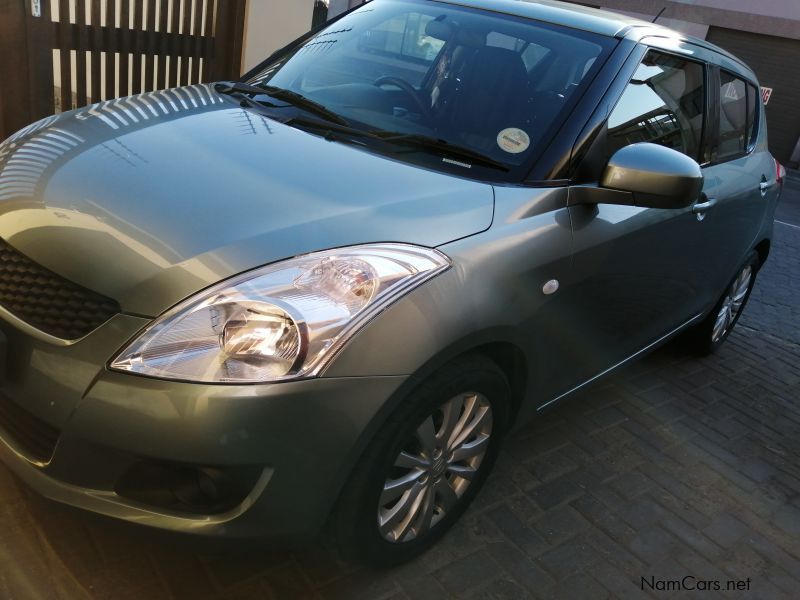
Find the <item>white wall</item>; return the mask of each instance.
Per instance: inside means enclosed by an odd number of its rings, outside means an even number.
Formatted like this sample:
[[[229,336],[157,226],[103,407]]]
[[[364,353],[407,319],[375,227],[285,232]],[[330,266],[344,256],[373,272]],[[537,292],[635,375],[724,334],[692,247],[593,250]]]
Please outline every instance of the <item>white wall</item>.
[[[248,0],[245,25],[242,66],[243,72],[248,71],[273,52],[306,32],[311,28],[314,0]]]

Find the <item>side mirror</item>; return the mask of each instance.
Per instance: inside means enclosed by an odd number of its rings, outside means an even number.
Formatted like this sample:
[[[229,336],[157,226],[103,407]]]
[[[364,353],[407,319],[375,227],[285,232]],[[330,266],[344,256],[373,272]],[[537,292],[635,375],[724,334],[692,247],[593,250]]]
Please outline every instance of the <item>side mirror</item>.
[[[601,188],[630,193],[633,201],[622,202],[622,196],[618,202],[648,208],[675,209],[688,207],[699,199],[703,185],[703,176],[699,163],[676,150],[650,143],[637,143],[619,149],[611,158],[603,173],[600,183]]]

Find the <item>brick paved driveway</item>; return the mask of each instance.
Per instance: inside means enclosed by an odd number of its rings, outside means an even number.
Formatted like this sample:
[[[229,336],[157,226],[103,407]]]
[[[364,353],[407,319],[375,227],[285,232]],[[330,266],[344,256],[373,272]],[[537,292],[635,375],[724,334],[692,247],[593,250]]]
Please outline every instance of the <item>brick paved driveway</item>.
[[[800,587],[800,271],[800,179],[786,193],[778,218],[776,229],[776,243],[745,316],[723,350],[712,359],[685,359],[676,348],[668,347],[558,408],[510,440],[488,485],[462,523],[440,545],[413,564],[385,572],[354,571],[337,564],[321,549],[297,555],[262,548],[220,547],[107,521],[50,503],[28,492],[0,466],[0,598],[284,598],[528,598],[676,597],[668,593],[642,593],[640,578],[671,579],[691,575],[701,580],[751,579],[750,589],[727,597],[798,597]]]

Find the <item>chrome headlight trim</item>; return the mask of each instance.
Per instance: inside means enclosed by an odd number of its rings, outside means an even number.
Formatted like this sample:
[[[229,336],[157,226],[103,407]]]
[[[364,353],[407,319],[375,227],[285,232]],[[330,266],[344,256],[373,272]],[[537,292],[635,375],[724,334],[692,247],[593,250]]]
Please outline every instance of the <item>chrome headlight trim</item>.
[[[315,252],[279,261],[238,275],[198,292],[162,314],[129,341],[108,364],[110,370],[165,380],[212,384],[253,384],[297,380],[319,376],[356,333],[396,301],[450,267],[450,258],[435,249],[401,243],[374,243]],[[237,326],[236,355],[226,345],[234,336],[225,333],[232,322]],[[284,323],[285,329],[276,331],[274,323]]]

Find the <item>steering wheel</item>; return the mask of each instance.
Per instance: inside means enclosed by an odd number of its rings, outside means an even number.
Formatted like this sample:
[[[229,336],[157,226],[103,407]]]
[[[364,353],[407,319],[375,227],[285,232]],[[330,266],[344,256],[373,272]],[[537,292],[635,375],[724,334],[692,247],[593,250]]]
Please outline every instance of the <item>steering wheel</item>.
[[[398,88],[410,97],[425,119],[432,122],[433,118],[430,106],[427,105],[417,90],[408,82],[398,77],[388,76],[383,76],[375,80],[374,84],[377,88],[386,85],[391,85]]]

